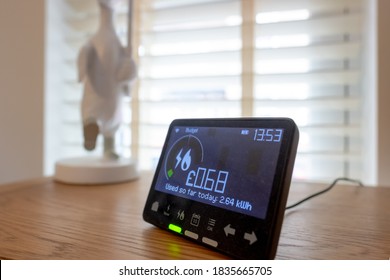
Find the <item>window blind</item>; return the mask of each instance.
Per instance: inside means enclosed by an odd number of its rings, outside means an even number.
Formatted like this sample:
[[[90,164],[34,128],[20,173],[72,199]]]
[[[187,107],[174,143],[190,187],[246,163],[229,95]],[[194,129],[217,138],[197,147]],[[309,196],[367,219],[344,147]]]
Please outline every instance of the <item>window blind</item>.
[[[362,113],[361,90],[362,0],[183,0],[160,0],[140,1],[134,0],[136,24],[133,34],[136,39],[139,70],[139,78],[130,98],[125,103],[127,117],[121,130],[121,146],[126,155],[136,156],[142,169],[154,168],[159,156],[168,125],[174,118],[204,117],[279,116],[292,117],[300,127],[301,137],[294,175],[295,179],[314,180],[329,180],[339,176],[360,177],[362,165],[362,140],[361,123]],[[63,79],[67,93],[61,96],[62,119],[60,127],[62,155],[82,153],[81,132],[78,104],[81,97],[81,85],[76,83],[75,60],[79,48],[96,29],[98,14],[96,1],[56,0],[62,1],[64,18],[63,30],[64,44],[69,51],[64,59],[69,72]],[[127,1],[122,1],[117,17],[116,25],[121,38],[125,43]]]
[[[241,52],[240,1],[189,1],[146,1],[140,7],[141,15],[140,56],[140,102],[139,159],[150,159],[140,164],[146,167],[155,164],[162,146],[168,124],[175,118],[208,117],[237,117],[241,115],[241,87],[240,83],[241,63]]]
[[[292,117],[300,127],[301,134],[299,152],[296,163],[295,177],[305,179],[329,179],[339,176],[360,177],[362,163],[361,148],[361,86],[360,81],[362,26],[362,1],[303,1],[284,1],[258,0],[255,5],[256,16],[255,41],[255,58],[254,115],[285,116]]]

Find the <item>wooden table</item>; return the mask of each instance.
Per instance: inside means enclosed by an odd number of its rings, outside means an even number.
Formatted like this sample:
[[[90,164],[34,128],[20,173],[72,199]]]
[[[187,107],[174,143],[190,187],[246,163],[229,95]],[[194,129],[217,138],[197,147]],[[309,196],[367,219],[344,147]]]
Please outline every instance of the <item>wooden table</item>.
[[[56,183],[50,178],[45,178],[0,186],[0,259],[228,259],[228,257],[157,228],[144,222],[141,215],[152,177],[152,173],[143,173],[140,179],[133,182],[108,186],[75,186]],[[276,259],[390,259],[390,188],[377,188],[346,186],[336,186],[333,190],[286,212]],[[325,186],[314,184],[293,184],[290,193],[289,204]]]

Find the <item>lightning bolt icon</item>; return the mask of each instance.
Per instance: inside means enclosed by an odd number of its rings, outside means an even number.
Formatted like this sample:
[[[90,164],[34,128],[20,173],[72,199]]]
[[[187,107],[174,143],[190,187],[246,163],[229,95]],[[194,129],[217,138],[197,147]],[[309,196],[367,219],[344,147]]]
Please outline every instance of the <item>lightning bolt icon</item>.
[[[183,147],[177,155],[176,158],[177,162],[176,160],[175,170],[179,164],[180,163],[182,159],[181,154],[183,150]]]

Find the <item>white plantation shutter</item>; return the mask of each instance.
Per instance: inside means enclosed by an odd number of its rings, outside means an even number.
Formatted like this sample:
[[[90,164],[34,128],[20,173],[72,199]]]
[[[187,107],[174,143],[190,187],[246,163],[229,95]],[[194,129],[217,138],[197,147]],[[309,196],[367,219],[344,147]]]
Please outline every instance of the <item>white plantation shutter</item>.
[[[361,125],[362,120],[361,87],[361,77],[362,1],[356,0],[300,0],[292,1],[270,0],[256,0],[255,58],[254,115],[285,116],[291,117],[297,122],[301,133],[298,158],[296,162],[295,177],[306,179],[328,179],[340,176],[360,177],[362,162],[361,149]]]
[[[142,1],[141,10],[142,16],[140,42],[140,89],[139,94],[140,104],[139,157],[142,161],[141,165],[145,167],[153,166],[158,158],[169,123],[176,118],[207,117],[237,117],[241,115],[241,87],[240,83],[241,63],[241,32],[239,23],[240,13],[240,1],[187,1]]]
[[[138,50],[139,80],[133,88],[132,97],[124,105],[127,109],[127,116],[121,132],[121,145],[127,156],[137,156],[141,168],[154,168],[160,154],[168,124],[175,118],[203,117],[284,116],[293,118],[300,127],[301,136],[294,177],[307,180],[329,180],[339,176],[360,177],[362,165],[362,99],[361,84],[362,6],[363,0],[165,0],[135,1],[135,29],[133,33]],[[64,136],[60,146],[61,156],[72,153],[82,153],[81,130],[78,109],[82,86],[75,82],[75,59],[79,48],[96,29],[98,13],[96,1],[56,0],[64,4],[64,43],[69,51],[65,58],[69,71],[63,80],[67,93],[62,94],[63,119],[59,130]],[[123,1],[117,20],[118,32],[125,43],[127,1]]]

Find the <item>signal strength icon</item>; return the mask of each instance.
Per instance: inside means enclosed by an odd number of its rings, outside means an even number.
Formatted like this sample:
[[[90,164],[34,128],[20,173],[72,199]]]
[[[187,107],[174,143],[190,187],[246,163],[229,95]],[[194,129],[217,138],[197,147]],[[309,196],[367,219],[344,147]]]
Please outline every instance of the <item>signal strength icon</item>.
[[[181,130],[178,128],[176,128],[175,131],[177,133]]]

